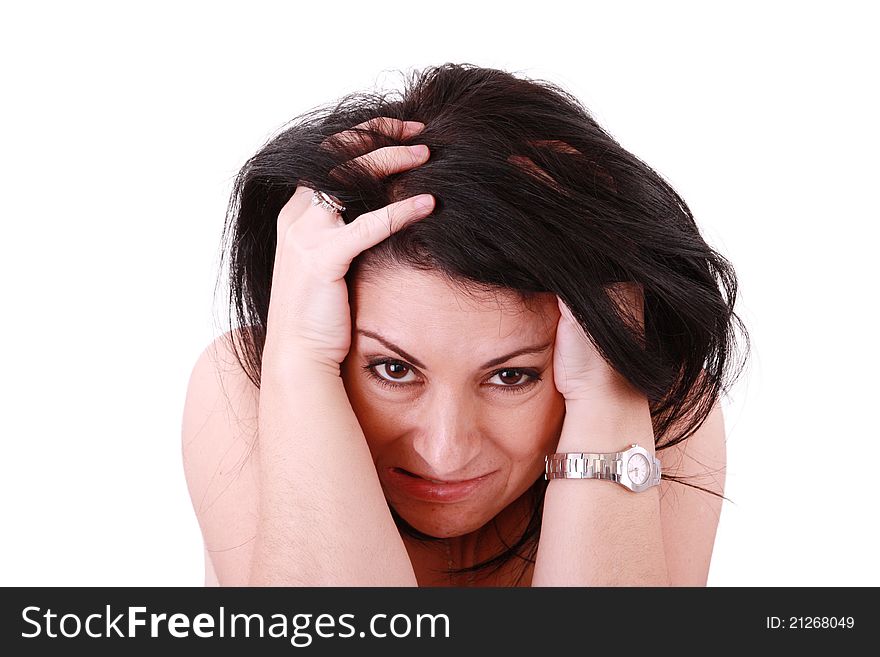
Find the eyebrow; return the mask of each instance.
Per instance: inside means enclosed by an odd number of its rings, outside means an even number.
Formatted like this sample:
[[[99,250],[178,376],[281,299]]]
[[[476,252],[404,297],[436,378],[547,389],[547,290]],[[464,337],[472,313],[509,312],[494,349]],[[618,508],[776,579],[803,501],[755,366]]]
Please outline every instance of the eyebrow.
[[[418,367],[423,369],[427,369],[420,361],[407,353],[396,345],[375,332],[363,329],[357,329],[357,333],[374,339]],[[502,363],[514,357],[521,355],[539,353],[546,351],[552,345],[552,341],[544,344],[531,346],[522,348],[500,357],[492,359],[483,364],[482,368],[488,368]]]

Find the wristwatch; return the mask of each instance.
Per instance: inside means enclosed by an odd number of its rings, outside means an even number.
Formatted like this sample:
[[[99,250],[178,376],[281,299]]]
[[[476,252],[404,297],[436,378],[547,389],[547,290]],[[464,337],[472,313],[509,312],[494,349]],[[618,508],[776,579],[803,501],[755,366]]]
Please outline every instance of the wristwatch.
[[[592,478],[614,481],[634,492],[643,492],[651,487],[659,484],[661,475],[661,463],[656,457],[649,454],[647,450],[635,444],[631,444],[629,448],[621,452],[605,453],[557,453],[545,456],[545,480],[561,478],[588,479]]]

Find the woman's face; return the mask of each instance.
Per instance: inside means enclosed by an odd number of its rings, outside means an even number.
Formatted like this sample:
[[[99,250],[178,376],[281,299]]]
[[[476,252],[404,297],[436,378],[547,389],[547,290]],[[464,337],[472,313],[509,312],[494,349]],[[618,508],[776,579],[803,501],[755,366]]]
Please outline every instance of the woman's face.
[[[524,306],[514,294],[487,295],[479,300],[457,290],[438,275],[402,267],[383,273],[372,272],[354,282],[352,294],[352,344],[341,373],[351,404],[365,433],[385,496],[399,515],[420,532],[439,537],[460,536],[479,529],[530,488],[544,470],[543,456],[555,450],[564,417],[564,400],[554,386],[552,366],[555,334],[559,313],[555,295],[549,293]],[[435,480],[459,482],[484,477],[474,484],[440,485],[405,474],[402,470]]]

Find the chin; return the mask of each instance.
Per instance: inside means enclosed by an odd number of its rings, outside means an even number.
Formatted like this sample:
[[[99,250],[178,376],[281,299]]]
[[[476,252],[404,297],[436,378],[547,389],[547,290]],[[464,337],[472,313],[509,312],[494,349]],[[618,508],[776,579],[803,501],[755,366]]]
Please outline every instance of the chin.
[[[450,508],[445,511],[428,513],[414,513],[410,511],[405,511],[395,508],[396,514],[414,529],[424,534],[437,538],[452,538],[467,535],[483,527],[493,516],[489,516],[487,520],[467,521],[455,515],[460,512]]]

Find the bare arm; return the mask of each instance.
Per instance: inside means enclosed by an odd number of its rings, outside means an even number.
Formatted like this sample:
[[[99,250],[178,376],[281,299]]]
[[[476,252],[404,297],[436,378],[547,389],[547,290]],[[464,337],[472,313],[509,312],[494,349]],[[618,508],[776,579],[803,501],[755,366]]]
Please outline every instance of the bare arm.
[[[544,521],[533,585],[599,586],[604,585],[643,585],[706,586],[722,502],[726,462],[724,421],[720,405],[716,404],[701,427],[685,441],[658,453],[663,470],[716,494],[667,480],[643,493],[632,493],[610,482],[589,480],[551,480],[545,499]],[[558,451],[618,451],[629,438],[651,451],[653,446],[650,421],[640,401],[619,399],[604,406],[602,412],[577,405],[566,415]]]
[[[549,482],[545,498],[542,528],[532,586],[666,586],[669,582],[660,516],[659,487],[655,486],[641,493],[634,493],[612,482],[599,480],[554,479]],[[596,399],[592,404],[567,402],[565,418],[557,452],[613,452],[623,450],[629,443],[635,443],[654,453],[654,439],[647,400],[627,391],[618,391],[604,400]]]
[[[249,585],[417,586],[416,578],[404,545],[388,507],[362,430],[350,405],[341,378],[323,373],[290,376],[272,371],[262,373],[257,454],[260,467],[258,522]],[[305,366],[285,368],[291,372],[309,372]]]
[[[604,479],[552,479],[545,495],[542,528],[532,586],[703,585],[706,581],[722,501],[715,495],[677,483],[671,484],[686,491],[677,497],[667,481],[637,494]],[[648,399],[607,363],[589,339],[583,327],[560,297],[560,313],[554,357],[554,383],[565,399],[566,413],[556,452],[618,452],[635,442],[653,456],[655,443]],[[725,460],[724,427],[717,403],[702,426],[685,442],[661,451],[662,470],[720,495],[723,489]],[[623,282],[610,285],[608,291],[623,313],[638,322],[643,331],[643,290],[637,282]]]
[[[295,385],[281,386],[282,395],[273,394],[268,376],[261,395],[235,361],[229,335],[217,339],[199,358],[191,375],[184,412],[182,438],[183,462],[188,488],[205,544],[205,586],[246,586],[258,583],[252,576],[252,567],[267,583],[315,584],[325,570],[344,580],[346,562],[333,564],[334,552],[307,557],[319,549],[317,537],[308,534],[323,526],[311,520],[317,509],[326,510],[323,536],[339,550],[348,541],[349,563],[373,549],[383,550],[383,559],[368,561],[368,568],[361,567],[352,583],[371,577],[382,585],[400,579],[386,576],[393,562],[384,557],[394,554],[399,535],[386,507],[376,507],[373,480],[378,488],[378,478],[371,461],[371,478],[358,474],[357,463],[363,464],[365,448],[347,450],[346,468],[327,468],[332,450],[324,451],[340,422],[301,422],[307,414],[339,420],[352,414],[350,406],[329,410],[333,394],[319,401],[328,408],[318,410],[307,400],[315,397],[315,388],[298,376]],[[274,421],[287,451],[276,464],[268,466],[268,479],[263,483],[257,434],[260,397],[273,397],[284,411]],[[263,520],[260,511],[260,489],[275,501],[276,513]],[[297,473],[296,462],[322,460],[315,473],[310,467],[305,479],[291,480]],[[337,444],[357,446],[361,430],[358,425]],[[321,491],[329,485],[349,487],[334,498]],[[305,436],[295,428],[318,424],[317,431]],[[333,526],[344,525],[350,513],[364,527],[350,524],[339,530]],[[263,564],[255,565],[256,545],[261,545]],[[380,516],[380,522],[370,523],[367,507]],[[411,570],[408,560],[402,564],[405,583]],[[287,418],[298,418],[290,430],[283,428]],[[296,443],[306,442],[306,449],[297,457]],[[383,521],[394,533],[380,533]],[[269,420],[273,413],[265,411],[263,421]],[[370,532],[376,532],[370,544]]]
[[[248,581],[253,585],[417,586],[413,567],[384,497],[366,439],[348,399],[339,371],[351,345],[352,320],[345,275],[354,259],[396,231],[432,213],[435,200],[430,194],[420,194],[359,215],[348,224],[341,215],[344,205],[300,183],[277,217],[277,239],[265,340],[262,350],[257,452],[260,470],[256,540]],[[398,145],[375,149],[354,158],[379,175],[388,175],[418,166],[429,158],[428,147]],[[399,141],[411,138],[426,126],[378,116],[354,127],[381,131]],[[332,152],[339,143],[352,146],[337,155],[347,158],[373,145],[348,130],[324,140]]]

